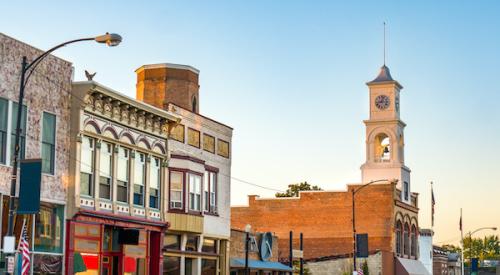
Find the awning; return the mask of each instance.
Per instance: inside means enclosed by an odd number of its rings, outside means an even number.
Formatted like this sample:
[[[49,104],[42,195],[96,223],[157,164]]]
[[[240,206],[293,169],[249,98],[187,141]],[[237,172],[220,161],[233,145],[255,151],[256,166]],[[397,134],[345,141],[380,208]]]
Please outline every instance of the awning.
[[[428,271],[420,261],[396,257],[396,274],[401,275],[430,275],[429,271]]]
[[[250,269],[259,270],[263,270],[284,271],[288,271],[288,272],[292,271],[292,268],[278,262],[251,260],[249,258],[248,264]],[[244,268],[245,266],[245,259],[239,258],[231,258],[230,261],[230,267],[233,268]]]

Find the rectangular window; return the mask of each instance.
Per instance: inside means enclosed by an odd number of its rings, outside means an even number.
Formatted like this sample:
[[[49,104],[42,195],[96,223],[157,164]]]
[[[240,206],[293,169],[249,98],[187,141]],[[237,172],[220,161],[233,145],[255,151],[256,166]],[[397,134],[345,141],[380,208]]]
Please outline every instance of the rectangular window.
[[[4,164],[6,163],[7,149],[7,138],[8,128],[7,130],[8,124],[8,101],[4,99],[0,98],[0,163]]]
[[[161,160],[158,158],[153,158],[153,161],[151,162],[150,169],[150,178],[149,191],[150,189],[149,207],[152,208],[159,209],[160,193],[160,184],[161,176],[160,178],[161,164]]]
[[[145,154],[139,153],[138,153],[135,159],[134,183],[134,204],[137,205],[144,206],[144,200],[145,166]]]
[[[185,247],[185,251],[198,251],[198,246],[199,236],[195,235],[187,235],[186,245]]]
[[[200,148],[200,132],[194,129],[190,128],[188,128],[188,144],[195,147]]]
[[[117,201],[124,202],[128,202],[128,195],[129,173],[129,150],[120,146],[118,147],[117,166],[117,190],[116,188],[117,196]]]
[[[180,250],[181,248],[181,237],[180,235],[172,234],[166,234],[164,238],[164,248],[167,249],[176,250]]]
[[[174,126],[170,133],[170,137],[174,140],[184,143],[185,139],[185,126],[181,124],[177,124],[179,125]]]
[[[23,105],[21,117],[20,138],[19,142],[20,146],[19,160],[25,159],[25,150],[26,130],[27,108]],[[11,115],[11,141],[10,155],[13,156],[15,152],[15,141],[17,122],[18,103],[13,102],[12,106]],[[13,162],[13,158],[11,157],[10,161]],[[42,167],[43,169],[43,164]]]
[[[203,203],[204,207],[203,208],[205,212],[209,212],[210,208],[209,203],[209,194],[210,196],[209,189],[209,173],[211,172],[205,172],[204,178],[203,189]]]
[[[44,112],[43,115],[42,138],[42,172],[49,174],[54,174],[55,164],[55,146],[56,124],[56,116],[50,113]]]
[[[81,145],[80,170],[80,195],[93,196],[94,160],[94,150],[95,140],[92,138],[83,135]]]
[[[219,139],[217,141],[217,149],[218,155],[222,156],[226,158],[229,158],[229,143],[223,140]]]
[[[34,250],[39,252],[62,253],[63,241],[63,234],[64,206],[57,206],[43,203],[40,206],[40,212],[36,214],[35,223],[35,235]]]
[[[408,182],[405,181],[404,184],[404,198],[407,202],[409,198],[409,186]]]
[[[213,153],[215,153],[215,138],[212,136],[205,134],[203,134],[203,149],[206,151]]]
[[[202,252],[211,253],[216,253],[216,240],[207,238],[203,238],[202,251]]]
[[[171,171],[170,174],[170,209],[183,209],[184,185],[184,173],[175,171]]]
[[[163,259],[163,275],[180,275],[181,273],[181,257],[175,256],[164,256]]]
[[[213,213],[217,213],[217,177],[216,173],[212,172],[209,173],[210,177],[210,183],[209,187],[210,195],[209,200],[210,198],[209,208],[209,212]]]
[[[188,174],[189,176],[189,210],[194,211],[201,211],[201,176],[193,174]]]
[[[101,142],[100,154],[99,167],[100,165],[99,172],[100,170],[99,179],[99,198],[104,199],[111,200],[112,173],[113,161],[113,145],[109,143],[105,142]]]

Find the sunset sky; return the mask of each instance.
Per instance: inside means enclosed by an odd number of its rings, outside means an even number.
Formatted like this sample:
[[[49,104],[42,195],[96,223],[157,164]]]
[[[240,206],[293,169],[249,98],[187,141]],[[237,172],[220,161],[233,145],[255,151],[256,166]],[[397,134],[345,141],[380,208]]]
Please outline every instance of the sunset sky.
[[[344,190],[347,183],[358,183],[361,178],[360,167],[365,159],[365,129],[362,120],[368,118],[368,90],[365,84],[376,76],[383,61],[383,22],[387,22],[387,64],[394,78],[404,86],[401,95],[401,114],[405,123],[406,165],[412,169],[412,191],[420,193],[420,227],[430,228],[430,181],[434,182],[436,204],[435,227],[437,243],[457,243],[460,235],[458,227],[460,208],[464,211],[464,229],[468,231],[485,226],[500,226],[500,90],[498,82],[500,74],[500,3],[495,1],[463,2],[459,8],[454,1],[420,1],[416,2],[400,1],[248,1],[122,1],[104,5],[101,1],[87,1],[83,4],[71,4],[67,1],[9,1],[10,11],[0,16],[0,32],[45,50],[65,40],[97,35],[107,31],[122,34],[123,42],[119,47],[109,48],[93,43],[73,45],[57,51],[57,55],[72,62],[75,67],[75,80],[85,80],[84,70],[97,71],[95,81],[135,98],[135,69],[144,64],[170,62],[190,65],[200,70],[200,110],[202,114],[234,127],[232,150],[232,205],[246,204],[248,193],[265,197],[274,196],[275,190],[285,190],[288,184],[306,181],[327,190]],[[248,182],[268,188],[252,186]]]

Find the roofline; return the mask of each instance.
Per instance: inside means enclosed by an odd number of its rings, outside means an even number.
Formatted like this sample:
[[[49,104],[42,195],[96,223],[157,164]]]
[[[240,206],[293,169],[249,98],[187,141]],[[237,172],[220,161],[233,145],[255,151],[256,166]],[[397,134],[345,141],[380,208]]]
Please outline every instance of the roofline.
[[[36,50],[41,52],[42,53],[46,52],[46,50],[43,50],[39,48],[27,43],[27,42],[22,41],[4,33],[0,32],[0,35],[3,35],[11,39],[23,44]],[[57,56],[52,53],[49,54],[49,55],[55,58],[68,63],[71,65],[73,65],[73,63],[72,62]]]
[[[184,70],[188,70],[199,75],[199,70],[189,65],[178,64],[170,63],[160,63],[156,64],[151,64],[143,65],[134,71],[137,73],[145,69],[151,69],[164,68],[179,69]]]
[[[211,121],[222,126],[229,128],[230,130],[234,130],[233,127],[227,125],[217,121],[211,118],[205,116],[198,113],[193,112],[190,110],[180,106],[174,103],[170,102],[167,104],[171,105],[170,104],[176,107],[180,108],[193,114],[199,116],[203,118]]]
[[[404,88],[403,87],[398,81],[394,80],[389,80],[391,81],[374,81],[366,82],[365,84],[369,86],[379,85],[383,85],[392,84],[396,85],[400,90]]]
[[[173,113],[166,110],[161,109],[130,97],[123,94],[113,89],[92,80],[93,81],[77,81],[72,83],[72,86],[87,86],[91,89],[96,89],[104,93],[108,94],[133,106],[141,107],[151,112],[152,113],[178,123],[181,121],[181,117],[178,115]]]

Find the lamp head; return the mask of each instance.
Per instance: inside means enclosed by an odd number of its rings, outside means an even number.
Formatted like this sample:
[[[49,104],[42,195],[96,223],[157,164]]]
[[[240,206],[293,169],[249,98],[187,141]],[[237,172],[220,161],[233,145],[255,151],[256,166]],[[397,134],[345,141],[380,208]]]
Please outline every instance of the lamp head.
[[[95,41],[99,43],[104,43],[111,47],[116,46],[120,44],[122,40],[122,38],[120,35],[113,33],[106,33],[106,34],[99,36],[95,37]]]
[[[251,231],[251,225],[249,224],[248,223],[245,227],[245,232],[248,233]]]
[[[495,231],[497,230],[497,227],[492,227],[491,229]]]

